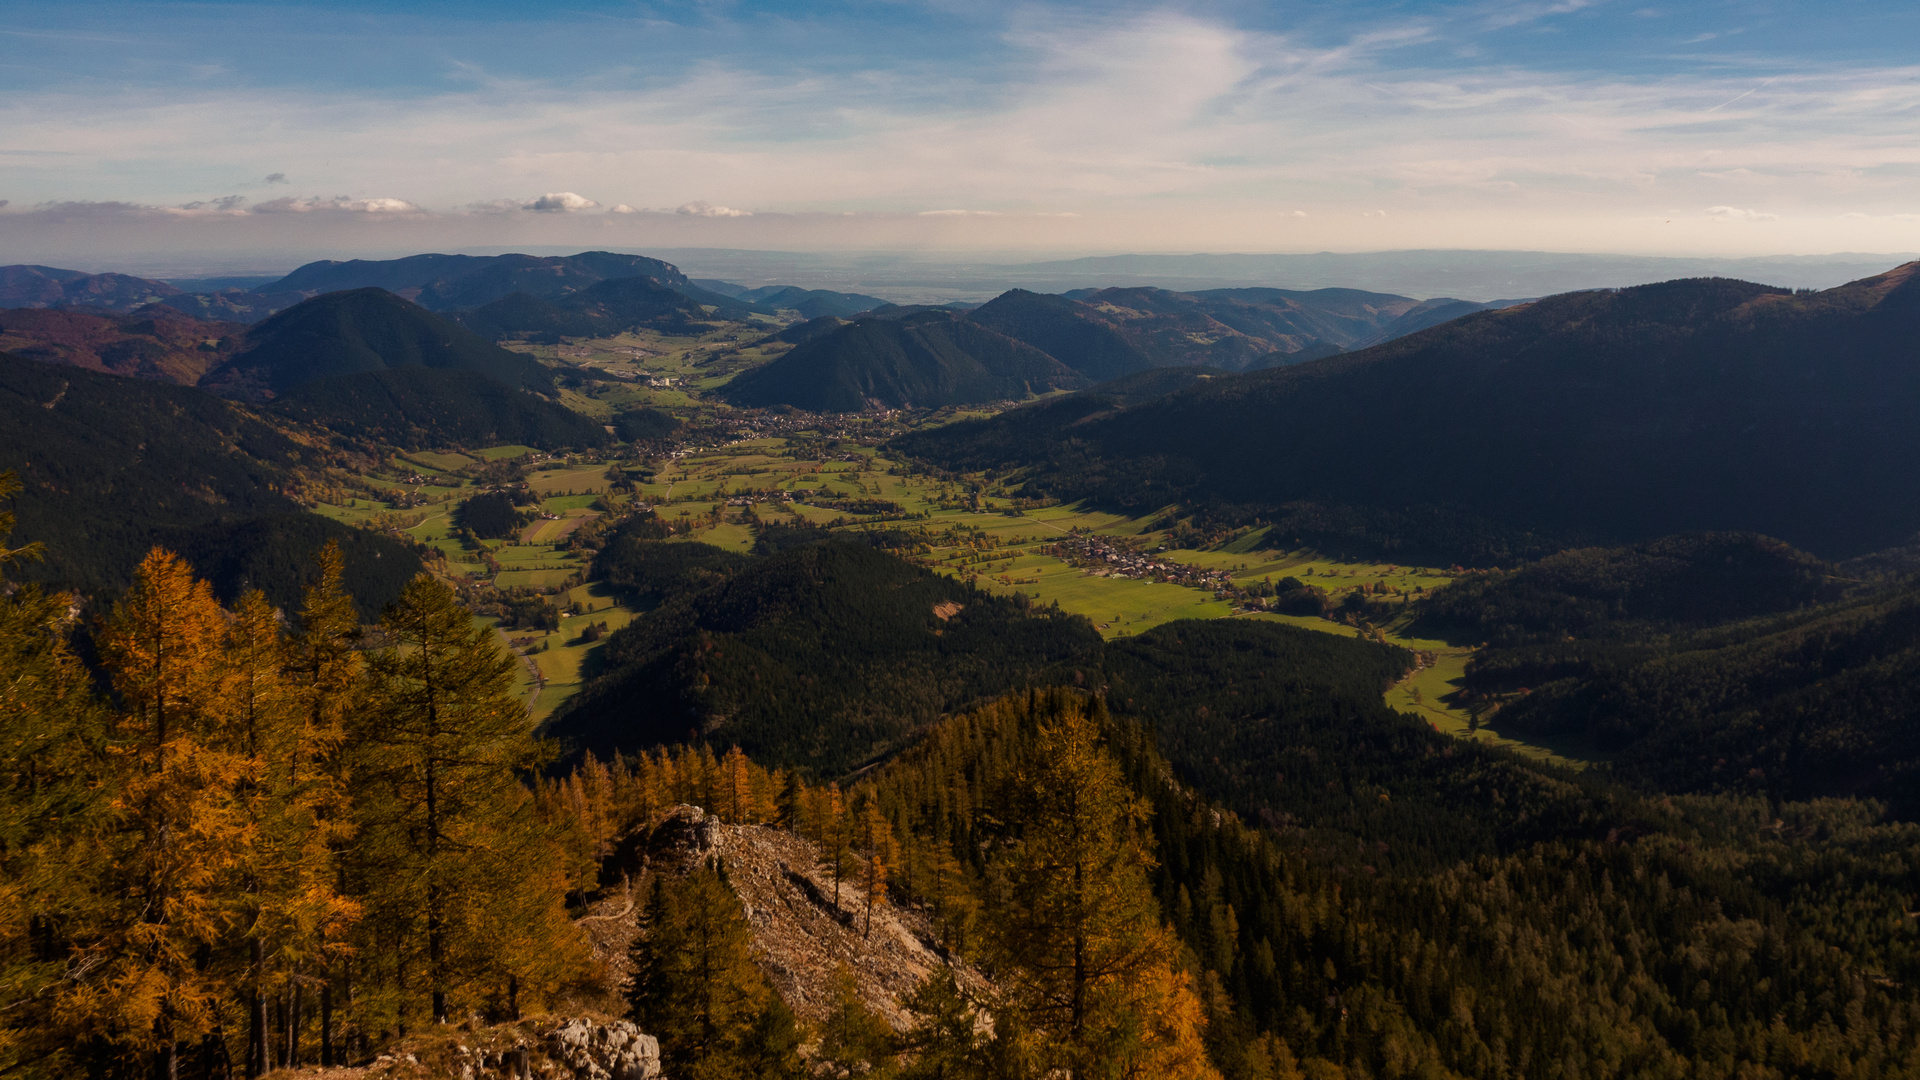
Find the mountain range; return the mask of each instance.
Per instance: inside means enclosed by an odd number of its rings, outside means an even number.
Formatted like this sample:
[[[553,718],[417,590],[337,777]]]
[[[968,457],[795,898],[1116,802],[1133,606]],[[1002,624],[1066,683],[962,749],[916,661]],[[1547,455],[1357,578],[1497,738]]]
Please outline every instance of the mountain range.
[[[1234,519],[1272,521],[1277,535],[1414,561],[1500,563],[1542,555],[1579,540],[1623,542],[1700,529],[1753,530],[1836,559],[1894,545],[1920,530],[1920,431],[1905,419],[1919,406],[1920,263],[1815,294],[1722,279],[1683,280],[1628,289],[1569,294],[1466,317],[1346,356],[1221,378],[1129,407],[1051,403],[905,436],[897,448],[949,468],[1027,467],[1032,491],[1094,500],[1137,513],[1179,502]]]

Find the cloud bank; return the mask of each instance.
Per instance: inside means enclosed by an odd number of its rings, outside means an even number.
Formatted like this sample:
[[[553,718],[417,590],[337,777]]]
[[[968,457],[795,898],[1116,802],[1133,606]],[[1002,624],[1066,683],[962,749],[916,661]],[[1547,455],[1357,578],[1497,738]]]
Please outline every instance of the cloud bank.
[[[1729,54],[1629,71],[1562,70],[1517,56],[1490,63],[1458,60],[1505,34],[1563,29],[1605,6],[1569,3],[1360,19],[1337,35],[1165,8],[1109,14],[1048,8],[1006,9],[992,56],[970,67],[929,54],[904,62],[752,63],[718,54],[642,79],[610,65],[588,77],[500,78],[468,67],[406,100],[336,85],[263,89],[67,87],[6,95],[0,113],[11,149],[0,150],[0,241],[59,246],[61,222],[192,223],[207,244],[319,242],[352,221],[386,221],[388,237],[456,244],[604,242],[1104,250],[1348,250],[1438,246],[1735,253],[1920,249],[1920,145],[1907,136],[1920,109],[1920,65],[1771,62]],[[295,176],[303,188],[347,192],[250,202],[230,192]],[[740,37],[761,32],[744,20],[717,28]]]

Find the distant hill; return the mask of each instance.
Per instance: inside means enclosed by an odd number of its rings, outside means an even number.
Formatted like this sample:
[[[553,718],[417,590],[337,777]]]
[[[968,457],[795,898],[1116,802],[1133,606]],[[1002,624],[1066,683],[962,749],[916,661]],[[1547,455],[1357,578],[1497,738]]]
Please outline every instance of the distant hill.
[[[597,447],[611,441],[603,425],[555,402],[474,371],[408,366],[311,380],[290,389],[271,403],[276,412],[356,438],[378,440],[409,449],[456,445],[475,446],[518,444],[548,449]]]
[[[48,308],[83,307],[121,313],[179,294],[182,290],[165,282],[114,273],[96,274],[35,265],[0,266],[0,308]]]
[[[648,277],[602,280],[575,292],[546,299],[519,291],[458,316],[458,321],[489,340],[515,335],[549,335],[587,337],[609,337],[644,325],[669,332],[693,332],[693,324],[706,315],[697,301]]]
[[[1239,520],[1276,520],[1275,534],[1413,561],[1507,563],[1581,542],[1624,542],[1687,531],[1730,530],[1766,533],[1832,559],[1888,547],[1920,530],[1920,429],[1905,419],[1920,408],[1920,263],[1814,295],[1720,279],[1684,280],[1611,292],[1575,293],[1472,315],[1373,348],[1323,361],[1223,378],[1071,426],[1036,426],[1019,412],[906,436],[898,449],[950,467],[1032,465],[1034,489],[1141,512],[1179,500]]]
[[[934,407],[1030,396],[1052,390],[1082,387],[1088,380],[1040,350],[948,312],[925,312],[897,320],[864,318],[809,340],[774,361],[736,377],[721,393],[735,404],[764,407],[784,404],[813,411],[856,411],[871,407]]]
[[[600,657],[606,670],[549,724],[549,733],[571,749],[633,750],[682,741],[723,741],[821,777],[834,777],[904,744],[914,731],[957,708],[1019,685],[1022,677],[1096,652],[1100,637],[1084,619],[1035,612],[868,547],[840,541],[810,544],[752,560],[712,549],[710,559],[695,559],[684,542],[613,539],[608,545],[619,565],[595,569],[650,595],[662,583],[672,583],[665,604],[609,637]],[[665,563],[657,573],[647,565],[657,558]]]
[[[1162,365],[1160,356],[1142,347],[1122,328],[1090,306],[1062,297],[1012,289],[967,315],[968,320],[1038,348],[1088,378],[1099,381]]]
[[[182,293],[166,297],[138,309],[139,314],[157,316],[176,313],[195,318],[250,324],[258,322],[309,298],[309,294],[296,291],[261,292],[256,290],[230,286],[215,290]]]
[[[281,491],[300,462],[314,459],[320,448],[290,425],[187,387],[124,378],[0,354],[0,471],[16,471],[24,485],[15,503],[19,521],[12,542],[45,541],[47,560],[26,567],[25,576],[91,592],[115,592],[129,584],[133,568],[149,547],[159,542],[196,558],[226,597],[251,582],[282,607],[297,604],[306,559],[328,537],[341,539],[348,555],[348,580],[368,616],[377,611],[421,565],[408,546],[305,513]]]
[[[207,384],[233,393],[255,388],[280,393],[311,380],[412,366],[475,372],[513,387],[550,388],[553,383],[545,368],[529,357],[500,348],[464,328],[378,287],[320,295],[272,317],[249,330],[243,349],[207,376]]]
[[[0,351],[43,362],[67,364],[105,373],[191,385],[233,353],[241,342],[246,328],[232,323],[202,321],[171,312],[149,315],[109,315],[63,309],[16,308],[0,310]]]
[[[1869,585],[1839,577],[1832,566],[1766,536],[1721,533],[1675,536],[1628,547],[1570,550],[1514,571],[1466,576],[1440,590],[1424,606],[1414,631],[1489,642],[1469,666],[1459,703],[1479,711],[1482,724],[1515,737],[1574,741],[1612,758],[1611,775],[1667,791],[1716,791],[1769,796],[1774,800],[1860,795],[1890,800],[1901,817],[1920,815],[1920,735],[1910,722],[1920,699],[1920,590],[1913,585]]]
[[[1423,606],[1414,629],[1421,636],[1446,636],[1504,647],[1596,638],[1644,641],[1666,634],[1787,612],[1844,598],[1848,588],[1835,567],[1773,538],[1744,533],[1703,533],[1669,537],[1623,547],[1570,549],[1512,571],[1466,576],[1441,590]]]
[[[830,316],[852,316],[888,303],[878,298],[860,294],[806,289],[795,286],[769,286],[740,292],[735,298],[751,303],[755,308],[770,313],[791,309],[808,319]]]
[[[1426,300],[1408,310],[1385,327],[1349,344],[1347,349],[1355,350],[1399,338],[1480,311],[1502,309],[1531,301],[1517,299],[1480,302],[1443,298]]]
[[[259,293],[289,292],[318,293],[377,287],[415,301],[431,310],[446,311],[476,308],[516,293],[549,299],[575,292],[608,279],[651,277],[670,287],[691,284],[677,268],[657,259],[594,250],[571,256],[539,257],[520,254],[477,256],[426,254],[391,260],[322,261],[304,265],[278,281],[256,288]]]

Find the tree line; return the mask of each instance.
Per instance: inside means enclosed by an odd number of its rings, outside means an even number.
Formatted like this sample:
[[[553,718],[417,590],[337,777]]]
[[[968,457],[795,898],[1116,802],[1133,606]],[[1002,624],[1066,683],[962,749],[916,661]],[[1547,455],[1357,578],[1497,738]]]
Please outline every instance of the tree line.
[[[157,548],[140,563],[132,586],[101,620],[79,627],[74,598],[28,584],[0,601],[0,647],[8,676],[0,687],[0,953],[6,997],[0,1028],[0,1069],[22,1075],[258,1075],[278,1065],[339,1062],[433,1021],[513,1014],[587,974],[585,950],[566,919],[567,863],[520,777],[544,757],[514,694],[514,665],[434,578],[416,576],[374,629],[364,629],[341,582],[342,556],[328,544],[291,620],[253,589],[225,609],[179,556]],[[11,551],[0,571],[12,570],[36,552]],[[92,671],[73,648],[75,637],[91,644]]]

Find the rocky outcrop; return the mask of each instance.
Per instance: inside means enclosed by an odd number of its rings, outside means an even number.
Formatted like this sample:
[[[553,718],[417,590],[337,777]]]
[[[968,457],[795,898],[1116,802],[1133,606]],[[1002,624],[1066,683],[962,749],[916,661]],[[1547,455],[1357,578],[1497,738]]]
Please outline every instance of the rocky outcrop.
[[[787,1004],[804,1020],[822,1021],[831,1007],[829,985],[842,965],[852,973],[864,1003],[900,1031],[913,1019],[899,1003],[936,970],[950,966],[963,987],[983,993],[988,983],[974,968],[938,948],[930,921],[916,908],[885,903],[875,905],[870,931],[866,924],[866,896],[858,885],[862,872],[856,868],[843,880],[837,906],[831,874],[821,872],[815,845],[791,832],[770,827],[728,825],[697,807],[678,805],[626,840],[627,872],[635,875],[628,890],[601,900],[592,921],[582,921],[614,986],[626,978],[626,951],[637,931],[635,907],[643,906],[648,873],[684,874],[712,857],[722,861],[754,933],[756,960]]]
[[[633,1023],[626,1021],[597,1024],[587,1018],[576,1018],[563,1023],[548,1035],[548,1052],[553,1059],[571,1071],[575,1080],[652,1080],[660,1074],[659,1048],[656,1037],[641,1033]]]

